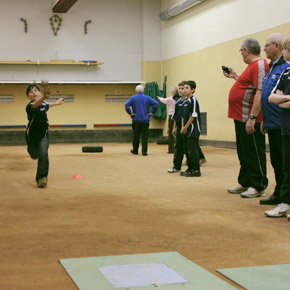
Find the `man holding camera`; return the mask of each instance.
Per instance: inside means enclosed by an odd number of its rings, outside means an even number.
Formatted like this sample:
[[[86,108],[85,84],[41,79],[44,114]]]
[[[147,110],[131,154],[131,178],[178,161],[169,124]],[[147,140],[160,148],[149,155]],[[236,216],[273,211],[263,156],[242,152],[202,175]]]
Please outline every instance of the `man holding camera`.
[[[260,130],[260,126],[262,121],[261,110],[261,92],[263,80],[268,69],[268,62],[260,56],[261,48],[259,43],[256,39],[248,38],[243,41],[240,50],[243,60],[248,66],[240,76],[230,67],[228,73],[224,71],[226,77],[235,79],[236,81],[229,93],[229,101],[228,117],[234,120],[235,126],[237,150],[238,156],[240,163],[240,167],[238,179],[238,185],[232,188],[228,188],[228,192],[234,194],[240,194],[241,197],[250,198],[265,196],[264,190],[268,185],[268,180],[266,174],[266,169],[265,136]]]

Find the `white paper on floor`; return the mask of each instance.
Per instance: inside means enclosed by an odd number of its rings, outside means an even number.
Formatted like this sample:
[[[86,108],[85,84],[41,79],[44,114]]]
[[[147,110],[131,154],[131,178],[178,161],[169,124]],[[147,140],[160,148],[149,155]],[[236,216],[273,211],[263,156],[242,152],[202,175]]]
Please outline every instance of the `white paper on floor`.
[[[132,264],[122,265],[108,266],[97,268],[115,288],[127,288],[141,286],[154,285],[175,284],[179,284],[190,283],[188,281],[173,270],[164,264],[158,263],[148,263],[144,264]]]

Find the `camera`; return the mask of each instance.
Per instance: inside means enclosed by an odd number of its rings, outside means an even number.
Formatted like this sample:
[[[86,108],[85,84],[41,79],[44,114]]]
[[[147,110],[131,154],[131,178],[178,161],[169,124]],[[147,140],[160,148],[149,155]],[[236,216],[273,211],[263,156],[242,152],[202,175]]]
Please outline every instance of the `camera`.
[[[222,66],[222,70],[228,74],[232,73],[231,72],[230,69],[226,66]]]

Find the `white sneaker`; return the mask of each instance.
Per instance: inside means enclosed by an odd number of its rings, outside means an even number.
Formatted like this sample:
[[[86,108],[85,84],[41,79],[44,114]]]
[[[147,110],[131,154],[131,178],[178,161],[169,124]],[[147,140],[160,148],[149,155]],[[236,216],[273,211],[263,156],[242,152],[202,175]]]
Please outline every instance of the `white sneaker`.
[[[265,194],[264,191],[262,191],[258,192],[255,188],[251,187],[250,186],[247,190],[247,191],[242,192],[240,195],[241,197],[246,198],[253,198],[261,196],[262,197],[266,196],[266,192]]]
[[[278,206],[271,210],[268,210],[264,212],[265,215],[269,217],[280,217],[287,216],[288,219],[290,219],[290,205],[285,203],[280,203],[282,204],[278,204]]]
[[[166,170],[170,173],[175,173],[181,171],[177,169],[176,170],[173,166],[173,168]]]
[[[228,192],[232,194],[239,194],[247,190],[248,188],[243,187],[242,185],[238,184],[237,186],[233,187],[227,189]]]

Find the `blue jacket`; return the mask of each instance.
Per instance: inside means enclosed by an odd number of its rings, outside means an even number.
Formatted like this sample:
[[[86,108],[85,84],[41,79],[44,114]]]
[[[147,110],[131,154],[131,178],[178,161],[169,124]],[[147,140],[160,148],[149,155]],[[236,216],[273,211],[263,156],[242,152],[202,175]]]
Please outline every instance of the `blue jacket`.
[[[132,118],[133,122],[145,123],[149,123],[150,119],[149,115],[150,111],[150,107],[152,107],[152,109],[151,113],[153,114],[157,111],[158,105],[157,101],[148,96],[144,95],[140,92],[138,92],[138,93],[130,98],[125,104],[125,108],[127,113],[130,114],[134,114],[136,115]]]
[[[269,65],[269,69],[263,81],[261,95],[261,106],[263,119],[264,129],[281,129],[282,115],[282,110],[277,104],[269,103],[268,98],[280,77],[280,76],[285,69],[290,66],[284,59],[282,55],[277,63],[273,64],[272,60]]]

